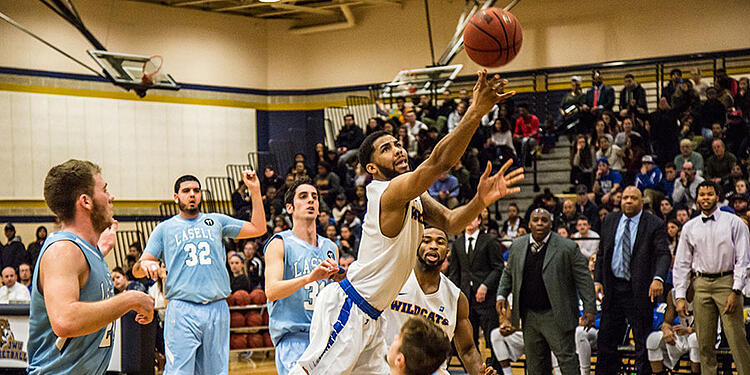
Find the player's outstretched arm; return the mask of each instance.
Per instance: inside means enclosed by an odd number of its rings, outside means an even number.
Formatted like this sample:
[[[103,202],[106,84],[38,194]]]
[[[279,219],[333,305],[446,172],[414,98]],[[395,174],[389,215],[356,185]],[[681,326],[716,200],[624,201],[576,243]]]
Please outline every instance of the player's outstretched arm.
[[[427,160],[420,164],[413,173],[406,173],[393,179],[381,198],[381,204],[385,210],[401,210],[406,203],[419,196],[430,187],[441,173],[447,171],[455,165],[464,153],[483,116],[491,110],[495,104],[514,95],[514,91],[503,93],[507,80],[501,80],[497,74],[487,81],[486,69],[478,72],[478,79],[473,90],[473,103],[467,110],[457,127],[437,144]]]
[[[520,187],[512,187],[524,179],[523,169],[519,168],[507,173],[508,168],[512,165],[512,160],[508,160],[495,175],[490,176],[491,166],[489,162],[480,179],[477,189],[477,193],[468,204],[450,210],[435,200],[426,193],[422,194],[421,199],[423,204],[425,219],[429,224],[444,230],[449,234],[459,234],[472,221],[479,215],[484,208],[501,198],[520,191]]]
[[[62,338],[83,336],[98,331],[131,310],[135,310],[142,318],[139,323],[146,324],[153,318],[154,306],[154,299],[147,294],[137,291],[127,291],[108,299],[95,302],[85,302],[79,301],[79,291],[84,282],[83,277],[89,273],[88,263],[78,247],[71,242],[63,241],[51,245],[45,252],[40,261],[40,281],[51,326],[56,335]]]
[[[255,171],[243,171],[243,180],[250,193],[252,205],[252,214],[250,222],[244,222],[244,223],[237,238],[239,239],[260,237],[267,232],[265,213],[262,200],[260,183]]]
[[[268,244],[265,255],[266,265],[265,280],[266,296],[269,301],[274,301],[285,298],[293,294],[301,288],[311,282],[326,279],[337,273],[339,269],[333,260],[327,258],[320,264],[309,274],[286,280],[283,279],[284,267],[284,245],[283,240],[279,238],[275,238]]]
[[[459,356],[464,365],[467,372],[471,375],[480,375],[484,374],[482,367],[483,361],[474,343],[472,326],[469,317],[469,305],[467,297],[461,292],[459,296],[454,341],[455,346]]]

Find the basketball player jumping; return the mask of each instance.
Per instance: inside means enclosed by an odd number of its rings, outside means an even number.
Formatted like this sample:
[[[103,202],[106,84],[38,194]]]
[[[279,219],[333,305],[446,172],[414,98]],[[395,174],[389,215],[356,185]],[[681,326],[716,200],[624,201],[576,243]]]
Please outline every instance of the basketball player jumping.
[[[310,179],[305,178],[297,181],[288,189],[285,195],[286,211],[292,215],[292,229],[278,233],[269,241],[265,248],[266,272],[266,295],[269,301],[269,329],[275,348],[275,356],[276,368],[279,375],[286,375],[309,344],[309,330],[315,300],[320,291],[330,282],[329,278],[333,277],[344,278],[338,272],[338,248],[331,240],[316,234],[316,219],[319,213],[319,192]]]
[[[382,320],[378,319],[382,311],[390,306],[408,278],[416,262],[415,250],[422,239],[424,222],[450,233],[458,233],[489,204],[521,189],[509,187],[523,179],[522,170],[517,169],[504,176],[511,163],[506,163],[496,175],[490,176],[491,166],[489,162],[480,180],[475,197],[465,206],[450,211],[428,195],[426,191],[443,172],[447,171],[456,164],[467,147],[483,116],[499,101],[511,97],[515,92],[501,93],[507,82],[496,76],[487,81],[487,71],[481,71],[474,89],[474,101],[457,127],[437,144],[427,160],[410,173],[406,151],[392,135],[381,131],[369,135],[359,147],[360,164],[373,176],[373,180],[367,187],[368,202],[358,260],[350,266],[347,279],[324,289],[319,295],[315,305],[310,332],[310,344],[293,369],[291,374],[382,374],[388,372],[386,364],[382,359],[386,353]]]
[[[200,208],[202,198],[200,183],[196,177],[188,175],[179,178],[174,185],[174,199],[179,207],[179,214],[159,224],[152,233],[140,261],[133,268],[133,275],[137,278],[147,275],[156,281],[159,271],[159,260],[163,258],[167,271],[164,296],[169,302],[166,309],[164,338],[167,361],[165,368],[166,374],[228,374],[229,350],[229,309],[225,299],[230,293],[230,283],[226,266],[226,252],[222,241],[222,237],[247,238],[260,236],[266,232],[265,216],[261,199],[260,184],[255,172],[244,171],[243,179],[250,192],[253,207],[251,221],[247,222],[216,213],[202,214]]]
[[[469,303],[467,298],[456,285],[439,271],[448,254],[448,241],[445,232],[437,228],[426,228],[417,253],[418,261],[413,271],[389,309],[385,309],[385,342],[390,346],[406,321],[416,315],[424,317],[430,322],[442,329],[450,339],[455,339],[456,350],[468,374],[473,375],[491,375],[497,373],[491,368],[486,368],[474,343],[472,326],[469,320]],[[448,375],[446,360],[441,366],[439,374]]]
[[[102,177],[100,167],[88,161],[69,160],[50,169],[45,179],[44,190],[45,201],[62,223],[62,230],[49,236],[41,249],[32,284],[28,353],[29,357],[28,374],[103,374],[109,365],[114,337],[114,321],[129,311],[134,309],[138,314],[135,321],[146,325],[153,319],[154,299],[140,291],[127,291],[115,296],[113,284],[104,256],[115,244],[111,239],[117,226],[113,218],[112,202],[114,198],[107,190],[107,184]],[[109,234],[108,244],[97,247],[105,231]]]

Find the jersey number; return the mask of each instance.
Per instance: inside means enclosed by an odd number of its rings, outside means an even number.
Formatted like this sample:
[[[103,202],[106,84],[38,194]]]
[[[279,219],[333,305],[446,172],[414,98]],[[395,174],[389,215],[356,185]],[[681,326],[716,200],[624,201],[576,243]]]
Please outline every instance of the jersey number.
[[[99,345],[99,348],[105,348],[111,346],[112,342],[112,331],[114,327],[115,322],[114,321],[109,323],[106,327],[104,334],[101,341]]]
[[[209,257],[211,251],[210,246],[208,242],[203,241],[198,243],[197,248],[195,244],[189,243],[185,245],[183,249],[188,252],[188,258],[185,262],[187,266],[194,266],[200,263],[202,265],[208,265],[212,264],[211,258]]]
[[[305,286],[305,290],[308,292],[308,296],[305,300],[303,304],[305,310],[314,310],[314,304],[315,300],[321,289],[325,286],[322,281],[319,281],[310,283]]]

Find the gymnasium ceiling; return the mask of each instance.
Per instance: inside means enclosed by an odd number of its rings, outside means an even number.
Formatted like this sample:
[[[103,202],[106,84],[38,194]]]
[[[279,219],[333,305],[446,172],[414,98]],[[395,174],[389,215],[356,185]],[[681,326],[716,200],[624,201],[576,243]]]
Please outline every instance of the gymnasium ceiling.
[[[258,0],[131,0],[140,2],[163,5],[178,8],[185,8],[220,13],[232,14],[261,19],[289,19],[305,21],[334,21],[348,19],[352,9],[377,6],[400,6],[403,0],[280,0],[273,2],[262,2]]]

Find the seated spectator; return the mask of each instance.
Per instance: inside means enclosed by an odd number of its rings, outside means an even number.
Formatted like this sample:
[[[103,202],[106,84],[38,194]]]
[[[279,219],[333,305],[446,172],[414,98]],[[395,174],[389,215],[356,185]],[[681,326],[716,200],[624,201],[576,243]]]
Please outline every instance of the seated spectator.
[[[671,99],[677,89],[677,87],[682,79],[682,72],[679,68],[675,68],[670,71],[670,80],[667,85],[662,88],[662,98],[666,98],[666,100],[671,101]]]
[[[408,131],[408,133],[416,139],[419,135],[421,131],[426,131],[429,129],[427,125],[422,122],[417,120],[416,113],[412,110],[407,110],[403,117],[405,121],[403,125]]]
[[[458,179],[447,172],[443,172],[433,184],[428,189],[429,195],[445,206],[451,209],[459,205],[458,197],[459,191],[459,186]]]
[[[350,254],[346,253],[342,253],[339,258],[339,266],[340,266],[346,271],[348,271],[349,266],[355,261],[355,258]]]
[[[724,132],[727,150],[736,155],[741,151],[741,147],[746,141],[748,134],[748,127],[743,117],[742,111],[736,110],[732,110],[727,113],[727,117],[726,128]]]
[[[618,191],[622,186],[622,177],[618,171],[610,169],[609,160],[604,157],[600,157],[597,162],[597,169],[593,191],[596,197],[604,204],[608,203],[612,192]]]
[[[545,188],[542,193],[534,197],[532,204],[528,207],[524,216],[524,222],[528,223],[530,219],[531,213],[537,208],[543,208],[548,211],[551,215],[551,219],[560,213],[562,209],[562,205],[557,197],[551,192],[550,188]]]
[[[39,226],[36,230],[36,240],[28,245],[27,250],[29,257],[31,268],[33,270],[36,264],[39,254],[44,243],[47,237],[47,230],[45,226]]]
[[[492,234],[492,235],[497,237],[500,236],[500,230],[499,225],[497,220],[490,217],[489,209],[485,207],[480,214],[480,230],[486,233]],[[496,213],[496,218],[500,218],[499,213]],[[516,210],[518,214],[518,209],[516,206]]]
[[[464,102],[460,102],[454,106],[455,108],[448,116],[447,124],[448,128],[448,133],[452,132],[456,128],[463,117],[466,111],[466,105]]]
[[[351,229],[347,226],[343,226],[339,229],[341,234],[338,241],[336,243],[343,255],[345,253],[352,256],[356,259],[358,255],[359,243],[358,238],[353,234]]]
[[[608,111],[612,111],[614,106],[615,97],[614,88],[603,83],[603,78],[600,71],[596,70],[592,75],[592,87],[586,92],[585,99],[585,103],[582,107],[582,110],[597,113],[604,110]]]
[[[743,77],[739,80],[737,93],[734,97],[734,107],[742,112],[746,121],[750,121],[750,96],[748,92],[750,88],[750,82],[748,77]]]
[[[457,102],[453,99],[451,91],[449,89],[445,89],[441,94],[442,103],[438,109],[438,117],[442,116],[447,118],[453,112],[457,106]]]
[[[265,279],[265,265],[264,261],[257,251],[257,244],[254,240],[250,239],[245,241],[243,248],[245,274],[248,281],[248,290],[260,289],[264,289]]]
[[[592,188],[594,174],[594,170],[596,167],[595,153],[593,147],[588,144],[585,135],[581,134],[576,137],[575,150],[572,155],[571,166],[572,164],[571,177],[571,183],[574,185],[583,185],[588,189]]]
[[[572,200],[568,199],[563,201],[561,214],[555,216],[553,222],[553,227],[556,231],[561,228],[564,228],[568,234],[575,232],[575,226],[576,228],[578,213],[577,215],[576,204]]]
[[[474,194],[474,189],[472,185],[472,177],[471,173],[463,164],[460,159],[452,169],[450,173],[453,176],[457,178],[459,185],[459,193],[458,198],[460,203],[466,202],[470,201]]]
[[[634,126],[632,118],[624,118],[622,124],[622,131],[616,134],[614,144],[623,149],[627,147],[628,138],[635,136],[638,137],[642,137],[639,133],[634,131]]]
[[[332,209],[332,215],[335,221],[337,222],[341,221],[346,211],[351,209],[351,205],[347,201],[347,196],[343,193],[339,193],[336,197],[335,202]]]
[[[705,164],[704,177],[708,180],[710,180],[720,185],[722,179],[726,178],[730,175],[732,167],[738,162],[735,155],[730,152],[727,152],[723,141],[719,140],[714,140],[712,143],[713,154],[706,160]]]
[[[115,267],[111,272],[113,283],[115,290],[115,294],[121,293],[127,290],[135,290],[140,291],[146,293],[146,288],[142,283],[135,281],[129,280],[127,274],[123,269],[119,267]]]
[[[735,181],[735,182],[732,190],[731,190],[729,195],[734,196],[741,196],[745,198],[746,199],[750,198],[750,193],[748,193],[748,184],[747,180],[743,179],[739,179]]]
[[[610,131],[609,131],[605,122],[602,118],[596,121],[594,129],[590,138],[589,139],[589,143],[598,151],[601,147],[599,140],[602,136],[610,135],[608,139],[611,145],[613,139]]]
[[[693,151],[693,145],[690,139],[685,138],[681,140],[679,145],[680,151],[679,155],[675,156],[674,161],[675,166],[677,171],[681,172],[683,164],[687,161],[691,162],[693,167],[696,171],[698,176],[702,176],[704,163],[703,157],[700,153]]]
[[[665,99],[659,102],[657,110],[649,115],[650,130],[641,129],[640,134],[645,138],[650,138],[650,142],[655,156],[660,161],[660,165],[667,161],[672,161],[679,152],[678,140],[680,139],[680,127],[678,123],[678,116],[680,112],[669,108]]]
[[[701,79],[702,77],[702,73],[701,68],[695,67],[691,69],[691,79],[693,82],[693,87],[697,92],[701,101],[706,100],[706,90],[710,85]]]
[[[701,134],[705,139],[712,139],[711,127],[715,123],[722,125],[725,123],[726,117],[726,108],[719,99],[719,94],[717,88],[713,87],[709,87],[706,91],[706,100],[701,107],[699,114]]]
[[[518,105],[519,118],[516,121],[513,137],[517,152],[522,166],[530,165],[530,160],[528,157],[538,143],[539,145],[539,134],[540,128],[539,123],[539,119],[534,115],[529,112],[528,104],[522,103]]]
[[[609,214],[611,211],[604,205],[600,206],[599,207],[599,216],[600,222],[604,222],[603,221],[607,214]]]
[[[599,137],[599,149],[596,153],[596,159],[606,158],[611,169],[621,173],[624,169],[624,161],[623,163],[624,151],[620,147],[612,143],[612,136],[609,134],[604,134]]]
[[[500,234],[501,238],[507,238],[511,239],[516,237],[519,228],[527,225],[524,221],[519,215],[520,210],[515,202],[508,203],[507,213],[508,211],[508,218],[503,224]]]
[[[329,207],[334,205],[335,198],[339,193],[343,193],[343,189],[341,185],[341,181],[338,175],[331,170],[331,166],[326,163],[322,162],[318,164],[318,173],[314,179],[315,184],[318,189],[321,198]]]
[[[277,191],[282,188],[284,184],[284,180],[278,176],[275,170],[272,166],[265,166],[263,174],[261,177],[261,188],[262,194],[266,194],[268,188],[273,187],[277,189]]]
[[[341,129],[335,141],[337,152],[340,155],[339,162],[344,163],[350,159],[357,156],[357,150],[364,139],[364,135],[361,127],[355,124],[355,117],[351,114],[344,115],[344,125]]]
[[[566,227],[559,227],[561,228],[557,228],[556,233],[557,233],[563,237],[565,238],[569,238],[570,235]]]
[[[663,197],[659,203],[658,210],[655,209],[654,212],[657,216],[666,222],[672,219],[674,219],[675,215],[674,207],[672,201],[670,197]]]
[[[418,142],[416,136],[412,135],[406,125],[404,125],[398,128],[398,138],[401,145],[407,152],[408,157],[412,162],[418,158]]]
[[[725,198],[729,198],[733,193],[735,189],[736,182],[745,179],[745,174],[741,164],[737,163],[732,166],[732,168],[728,177],[722,180],[722,184],[720,186],[722,192]]]
[[[15,268],[11,266],[5,266],[2,271],[2,277],[3,285],[0,289],[0,304],[19,303],[30,303],[30,293],[28,288],[24,285],[17,283],[17,277]]]
[[[276,188],[272,186],[267,189],[265,194],[263,197],[264,208],[266,215],[266,217],[270,218],[280,214],[283,212],[283,203],[280,197]]]
[[[676,180],[672,196],[672,200],[675,205],[683,205],[690,208],[695,207],[695,201],[697,197],[697,186],[705,180],[700,176],[699,177],[691,161],[685,161],[681,172],[680,173],[680,178]]]
[[[355,188],[355,197],[354,201],[350,204],[352,210],[356,216],[362,220],[364,219],[364,216],[367,209],[367,202],[366,191],[365,187],[361,185],[357,185]]]
[[[244,181],[240,180],[237,188],[231,195],[231,203],[233,210],[233,217],[244,220],[250,220],[252,208],[250,196],[248,192],[247,186],[245,185]]]
[[[19,278],[18,282],[28,288],[31,293],[32,277],[32,270],[30,265],[26,263],[22,263],[19,267],[19,270],[18,274]]]
[[[667,230],[668,238],[670,253],[674,257],[679,240],[679,236],[681,228],[681,224],[677,221],[676,217],[667,221]],[[673,212],[672,216],[676,216]]]
[[[7,242],[0,251],[0,264],[4,267],[10,266],[16,269],[21,263],[30,263],[29,254],[26,250],[26,248],[21,241],[21,237],[16,235],[16,229],[12,223],[7,223],[4,229],[5,235],[7,239]]]
[[[372,117],[368,119],[368,121],[364,135],[365,137],[377,131],[382,130],[383,130],[384,124],[385,122],[379,117]]]
[[[700,108],[700,98],[698,93],[692,86],[691,80],[682,79],[679,84],[676,91],[672,97],[670,102],[671,106],[677,113],[694,112]]]
[[[326,232],[325,237],[332,241],[334,243],[335,243],[339,240],[338,229],[335,225],[331,224],[326,228]]]
[[[662,178],[663,178],[661,170],[655,164],[653,158],[649,155],[644,155],[641,160],[642,164],[640,172],[635,179],[635,186],[644,194],[644,204],[652,204],[660,201],[664,194],[661,190]]]
[[[721,68],[716,70],[714,86],[718,90],[719,100],[723,103],[724,107],[728,109],[734,107],[733,97],[736,93],[738,84],[736,80],[732,78],[727,75],[725,69]]]
[[[743,219],[746,225],[748,224],[748,199],[741,195],[734,195],[729,200],[729,206],[734,210],[734,214]]]
[[[630,136],[626,137],[626,144],[623,150],[625,155],[623,159],[625,169],[623,175],[624,185],[631,185],[634,183],[635,177],[640,171],[642,164],[642,157],[646,155],[647,146],[644,139],[637,132],[633,131]]]
[[[511,132],[511,126],[507,119],[503,118],[496,119],[484,146],[485,150],[484,155],[484,161],[490,160],[496,165],[504,162],[505,160],[516,157],[513,141],[513,135]]]
[[[636,82],[634,77],[630,72],[624,75],[624,86],[619,95],[619,99],[620,117],[629,117],[629,115],[634,115],[638,116],[648,114],[648,108],[645,90],[640,83]]]
[[[600,223],[598,213],[598,208],[596,204],[589,199],[588,190],[585,185],[579,185],[576,187],[577,203],[576,210],[578,215],[585,215],[589,220],[590,226],[596,230],[598,230]]]
[[[311,171],[307,169],[306,164],[302,161],[296,161],[293,168],[290,172],[290,174],[294,179],[295,181],[299,179],[308,178],[312,179]]]
[[[588,259],[597,253],[599,246],[599,234],[590,229],[589,219],[584,214],[577,217],[576,232],[569,237],[577,243],[582,254]]]
[[[429,95],[422,94],[419,98],[419,103],[416,108],[417,108],[417,116],[421,121],[428,122],[433,122],[437,119],[438,115],[438,111],[436,107],[432,104],[432,100]]]
[[[668,162],[665,166],[664,175],[661,185],[661,192],[667,196],[667,197],[671,197],[674,189],[675,183],[677,176],[676,167],[672,162]]]
[[[318,216],[317,227],[316,231],[320,236],[325,236],[327,226],[332,224],[336,226],[336,221],[331,217],[330,213],[326,210],[321,209]]]
[[[618,191],[613,192],[610,194],[610,198],[608,202],[604,205],[609,212],[611,212],[620,211],[622,195],[622,190],[618,190]]]
[[[690,212],[691,211],[687,208],[681,207],[676,210],[675,214],[675,218],[678,223],[682,226],[688,221],[691,219]]]
[[[341,232],[341,228],[345,226],[348,227],[357,238],[362,238],[362,221],[354,214],[352,210],[347,210],[344,214],[343,220],[337,223],[339,229]]]
[[[245,273],[244,260],[240,254],[234,253],[228,260],[229,265],[230,269],[230,283],[231,291],[234,292],[238,290],[242,290],[251,291],[249,283],[249,279]]]

